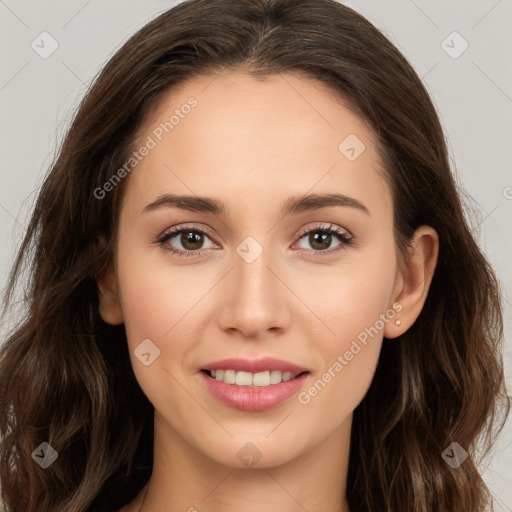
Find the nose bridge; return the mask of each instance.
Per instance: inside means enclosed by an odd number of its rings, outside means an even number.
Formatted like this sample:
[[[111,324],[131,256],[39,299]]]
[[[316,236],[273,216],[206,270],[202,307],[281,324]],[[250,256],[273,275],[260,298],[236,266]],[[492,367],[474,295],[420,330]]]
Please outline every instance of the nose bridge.
[[[234,270],[231,274],[228,296],[221,315],[222,327],[226,329],[233,328],[242,331],[247,335],[253,336],[261,332],[280,327],[284,327],[289,315],[286,314],[286,301],[283,295],[282,284],[270,269],[276,267],[271,248],[266,248],[250,235],[244,239],[237,247],[233,259]]]

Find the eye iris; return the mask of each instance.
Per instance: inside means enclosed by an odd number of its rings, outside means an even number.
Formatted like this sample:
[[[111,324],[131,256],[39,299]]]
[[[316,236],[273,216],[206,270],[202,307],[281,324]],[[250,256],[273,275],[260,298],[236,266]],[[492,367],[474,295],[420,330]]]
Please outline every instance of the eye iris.
[[[181,235],[181,242],[184,248],[191,250],[195,250],[201,247],[203,240],[203,236],[201,233],[190,231],[184,231]],[[191,244],[192,246],[188,245]]]
[[[326,233],[318,232],[319,231],[309,234],[309,241],[312,247],[318,249],[325,249],[329,247],[331,242],[332,235]],[[325,245],[326,240],[327,244]]]

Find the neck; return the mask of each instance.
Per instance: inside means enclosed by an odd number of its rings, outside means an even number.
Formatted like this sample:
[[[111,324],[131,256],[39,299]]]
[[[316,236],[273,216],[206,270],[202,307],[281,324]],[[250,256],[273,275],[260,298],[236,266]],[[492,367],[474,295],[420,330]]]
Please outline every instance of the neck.
[[[133,503],[135,512],[150,512],[175,511],[202,512],[208,510],[219,512],[238,512],[242,509],[246,512],[296,512],[306,510],[310,512],[349,512],[345,499],[350,437],[351,417],[336,431],[319,445],[313,446],[294,459],[283,464],[240,468],[222,464],[199,452],[174,431],[162,417],[155,413],[154,465],[152,474],[147,486]]]

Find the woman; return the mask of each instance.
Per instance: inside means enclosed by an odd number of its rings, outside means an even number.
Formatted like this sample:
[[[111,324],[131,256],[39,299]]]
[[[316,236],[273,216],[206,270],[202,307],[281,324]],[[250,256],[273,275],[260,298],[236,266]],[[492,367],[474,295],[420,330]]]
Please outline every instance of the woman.
[[[450,169],[443,133],[434,108],[418,76],[394,46],[362,16],[334,1],[190,0],[168,10],[132,37],[107,64],[82,102],[58,156],[43,185],[9,283],[6,307],[24,268],[31,268],[26,315],[0,350],[1,472],[3,497],[7,511],[228,511],[236,509],[278,511],[479,511],[489,504],[488,492],[478,472],[478,454],[490,446],[508,411],[501,358],[502,320],[497,279],[467,226]]]

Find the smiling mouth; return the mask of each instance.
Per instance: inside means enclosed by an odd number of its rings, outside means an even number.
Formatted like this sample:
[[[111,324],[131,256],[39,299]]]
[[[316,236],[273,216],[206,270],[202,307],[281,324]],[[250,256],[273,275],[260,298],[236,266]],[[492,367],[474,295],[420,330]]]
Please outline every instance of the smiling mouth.
[[[200,370],[214,380],[243,387],[265,387],[275,385],[295,379],[302,375],[310,372],[306,371],[296,374],[289,372],[283,372],[278,370],[253,373],[244,371],[226,370],[204,370]]]

